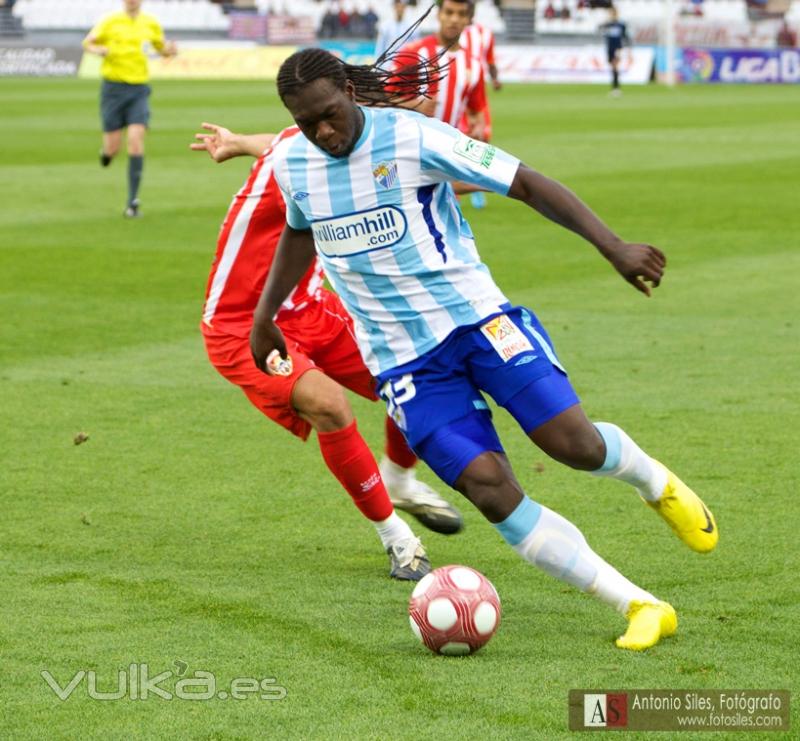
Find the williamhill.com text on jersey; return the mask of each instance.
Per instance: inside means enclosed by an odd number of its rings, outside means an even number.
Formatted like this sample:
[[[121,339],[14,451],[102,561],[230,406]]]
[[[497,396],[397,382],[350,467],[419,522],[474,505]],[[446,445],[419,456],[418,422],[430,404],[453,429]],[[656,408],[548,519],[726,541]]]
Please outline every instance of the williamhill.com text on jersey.
[[[390,246],[400,241],[406,233],[407,227],[406,217],[401,210],[393,206],[383,206],[341,217],[315,222],[312,227],[314,238],[321,252],[329,256],[341,256],[354,254],[377,248]]]

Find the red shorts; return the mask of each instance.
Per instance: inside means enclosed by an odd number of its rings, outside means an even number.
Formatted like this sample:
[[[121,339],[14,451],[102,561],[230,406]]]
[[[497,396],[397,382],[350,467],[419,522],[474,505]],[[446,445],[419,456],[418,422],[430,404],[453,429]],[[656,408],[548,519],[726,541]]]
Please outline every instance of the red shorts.
[[[293,366],[291,376],[274,376],[263,373],[253,363],[248,337],[241,337],[201,324],[209,359],[220,374],[232,383],[239,386],[254,406],[270,418],[304,440],[310,435],[311,425],[297,414],[291,404],[291,397],[295,382],[312,367],[320,370],[343,386],[368,399],[376,400],[375,382],[360,356],[353,334],[352,320],[336,295],[324,290],[319,300],[277,324],[284,335]]]

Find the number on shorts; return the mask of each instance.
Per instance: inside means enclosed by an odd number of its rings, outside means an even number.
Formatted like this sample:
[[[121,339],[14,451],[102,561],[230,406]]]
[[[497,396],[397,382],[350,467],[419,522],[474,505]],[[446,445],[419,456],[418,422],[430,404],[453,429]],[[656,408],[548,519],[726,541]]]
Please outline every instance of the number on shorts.
[[[404,430],[406,426],[405,421],[405,414],[401,407],[401,405],[415,397],[416,393],[416,389],[413,382],[412,374],[408,373],[403,375],[399,378],[390,380],[384,383],[380,390],[380,394],[387,404],[387,414]]]

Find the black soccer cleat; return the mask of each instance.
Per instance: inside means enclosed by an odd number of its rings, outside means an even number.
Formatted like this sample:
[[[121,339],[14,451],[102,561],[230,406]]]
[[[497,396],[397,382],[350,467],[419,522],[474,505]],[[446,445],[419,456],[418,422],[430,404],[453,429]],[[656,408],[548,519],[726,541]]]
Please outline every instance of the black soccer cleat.
[[[102,167],[108,167],[112,160],[112,156],[106,154],[101,150],[99,154],[99,160]]]
[[[138,199],[136,199],[130,202],[123,213],[124,217],[131,219],[138,218],[141,216],[140,211],[140,203]]]

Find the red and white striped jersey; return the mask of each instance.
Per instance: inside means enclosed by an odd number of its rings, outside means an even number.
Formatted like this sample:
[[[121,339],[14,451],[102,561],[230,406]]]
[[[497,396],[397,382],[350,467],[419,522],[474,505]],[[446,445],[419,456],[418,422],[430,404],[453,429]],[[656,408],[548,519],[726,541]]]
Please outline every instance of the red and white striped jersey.
[[[479,58],[461,46],[456,50],[447,51],[438,62],[442,66],[447,65],[446,75],[441,82],[433,85],[425,92],[429,96],[436,99],[435,117],[453,126],[457,126],[463,115],[469,110],[475,112],[483,110],[486,105],[486,99],[483,70]],[[399,71],[404,66],[416,63],[419,57],[426,60],[435,57],[444,50],[436,35],[431,35],[403,47],[398,54],[395,63],[395,70]]]
[[[244,338],[249,335],[255,309],[270,270],[279,238],[285,223],[285,204],[273,174],[273,149],[271,146],[255,163],[246,183],[234,197],[221,228],[211,272],[208,280],[203,317],[204,324]],[[289,312],[299,311],[318,296],[323,284],[322,268],[317,258],[284,303],[277,317],[278,321],[285,318]],[[280,133],[273,144],[296,135],[300,129],[291,126]]]
[[[487,27],[477,23],[473,23],[463,31],[460,40],[460,45],[465,48],[468,54],[472,56],[478,57],[483,68],[484,76],[488,75],[488,67],[495,64],[494,47],[494,33]]]

